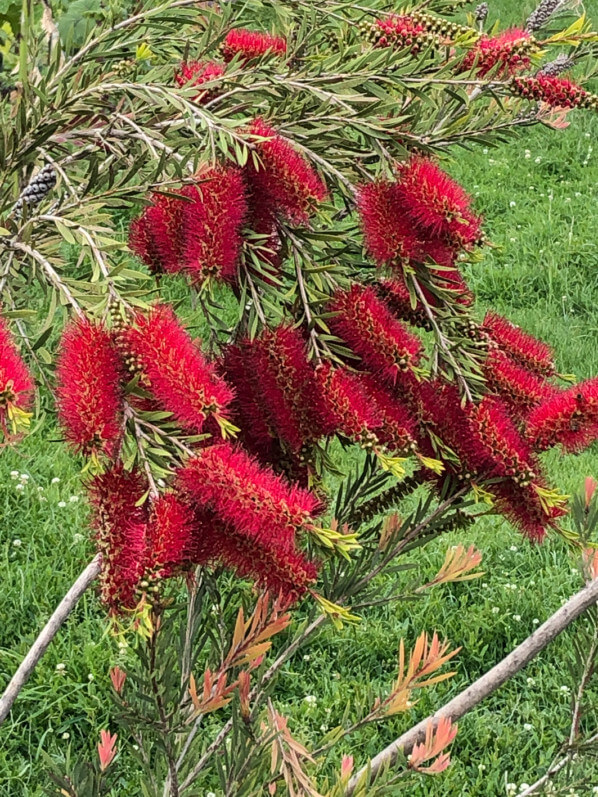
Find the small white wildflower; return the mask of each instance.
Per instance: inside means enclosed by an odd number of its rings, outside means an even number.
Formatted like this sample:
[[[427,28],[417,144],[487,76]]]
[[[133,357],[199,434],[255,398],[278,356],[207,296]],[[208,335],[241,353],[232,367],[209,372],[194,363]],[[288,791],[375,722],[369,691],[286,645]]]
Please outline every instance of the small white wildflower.
[[[24,484],[22,483],[18,483],[16,486],[16,490],[21,491],[25,490],[24,489]]]
[[[58,663],[55,668],[57,672],[63,672],[66,668],[66,664],[62,663]]]
[[[311,706],[316,705],[317,701],[317,700],[316,696],[312,695],[308,695],[304,697],[304,702]]]
[[[538,164],[540,163],[542,159],[541,156],[539,156],[535,158],[535,163]]]
[[[510,546],[510,551],[515,552],[519,551],[518,550],[518,547],[514,545]]]
[[[341,676],[340,673],[336,672],[332,674],[334,675],[333,676],[336,680],[340,680]]]
[[[330,715],[332,710],[330,707],[328,707],[325,709],[325,713],[328,715]]]
[[[494,614],[498,614],[500,612],[500,608],[495,606],[496,607],[492,607],[492,613]]]
[[[326,724],[322,724],[320,727],[320,731],[325,734],[328,730],[328,726]]]
[[[57,505],[60,508],[65,508],[66,506],[66,502],[62,501],[59,501]]]
[[[514,237],[510,237],[510,239],[509,239],[511,243],[515,243],[517,239]]]
[[[488,583],[487,582],[483,582],[482,585],[483,588],[487,588],[488,587]]]
[[[83,541],[84,537],[85,536],[80,533],[75,533],[73,536],[73,541],[74,543],[78,543]]]
[[[598,794],[598,786],[594,786],[592,790],[593,795],[594,794]]]
[[[80,499],[78,495],[73,495],[69,497],[69,502],[72,503],[77,503]]]
[[[534,686],[535,684],[535,679],[532,677],[528,677],[526,680],[527,685],[530,686]]]
[[[483,150],[483,154],[488,154],[488,148],[484,148]]]
[[[524,723],[523,728],[527,731],[531,731],[533,728],[533,726],[529,723]]]
[[[21,547],[22,543],[22,542],[19,538],[13,540],[12,545],[15,547]]]
[[[512,202],[511,200],[509,204],[511,208],[516,207],[516,202],[512,200]]]
[[[89,673],[87,677],[88,681],[91,682],[94,680],[94,675],[91,673]]]
[[[67,740],[70,738],[70,734],[68,732],[64,732],[61,737],[63,740]]]
[[[566,197],[564,201],[567,203],[571,202],[571,198],[570,197]]]
[[[51,484],[57,484],[60,482],[60,478],[58,477],[53,477],[51,480]]]
[[[534,580],[530,580],[529,583],[530,586],[535,586],[535,582]]]
[[[134,750],[138,751],[139,750],[139,746],[137,744],[133,744],[132,746]]]
[[[21,473],[20,476],[20,480],[25,483],[27,483],[28,482],[30,478],[29,474],[25,473]]]
[[[588,132],[587,132],[583,135],[587,138],[588,138],[592,135]],[[594,790],[597,794],[598,792],[598,787],[595,787]]]
[[[10,473],[11,478],[17,480],[15,479],[19,478],[19,471],[12,470]]]
[[[490,158],[488,161],[488,162],[490,165],[494,165],[495,164],[495,160]]]
[[[531,151],[527,149],[526,148],[524,156],[526,160],[531,158]]]
[[[310,661],[311,657],[309,654],[305,654],[303,657],[303,660],[306,661]]]
[[[576,196],[574,197],[581,197],[583,193],[576,191],[574,195]]]
[[[514,613],[513,618],[516,622],[520,622],[521,620],[521,615],[515,614]]]
[[[507,783],[506,785],[506,789],[507,795],[514,795],[517,791],[517,785],[513,783]]]
[[[535,618],[532,620],[532,624],[534,625],[538,625],[540,622],[541,621],[537,618]]]
[[[42,486],[38,486],[37,489],[37,491],[41,493],[42,492],[44,491],[44,487]]]
[[[478,764],[478,770],[483,771],[487,770],[486,769],[486,767],[483,763],[479,763],[481,764]]]
[[[561,685],[560,690],[562,693],[567,694],[570,692],[570,687],[566,685]]]

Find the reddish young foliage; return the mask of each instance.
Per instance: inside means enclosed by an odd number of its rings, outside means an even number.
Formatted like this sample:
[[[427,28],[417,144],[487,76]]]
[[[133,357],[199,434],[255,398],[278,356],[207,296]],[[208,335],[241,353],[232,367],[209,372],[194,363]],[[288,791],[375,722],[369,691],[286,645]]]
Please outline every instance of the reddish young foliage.
[[[31,406],[35,386],[31,374],[21,357],[5,320],[0,316],[0,425],[3,429],[7,430],[7,420],[13,409],[25,411]]]
[[[563,391],[557,392],[537,406],[529,416],[526,428],[527,437],[536,450],[541,451],[560,444],[564,451],[579,452],[598,438],[598,376]]]
[[[284,56],[287,51],[287,44],[285,38],[247,29],[232,29],[226,36],[221,46],[224,59],[229,61],[239,54],[246,60],[258,58],[267,54],[277,56]]]
[[[458,247],[468,247],[478,242],[481,236],[481,219],[472,212],[470,198],[459,184],[450,177],[428,158],[414,156],[401,167],[399,175],[399,191],[400,203],[404,210],[426,235],[441,239],[446,244]]]
[[[165,410],[173,413],[174,418],[186,432],[200,433],[207,417],[222,418],[226,416],[226,409],[233,397],[233,393],[223,380],[216,376],[213,366],[206,362],[197,343],[193,340],[182,326],[169,305],[157,305],[146,315],[137,312],[134,324],[125,328],[119,335],[119,346],[142,376],[142,382]]]
[[[194,550],[193,542],[194,530],[194,512],[176,493],[169,492],[162,495],[153,502],[147,534],[148,548],[148,568],[164,579],[176,574],[181,567],[191,563]]]
[[[549,382],[524,368],[519,365],[506,354],[498,349],[490,350],[484,365],[484,376],[490,389],[499,395],[515,418],[524,418],[536,406],[556,392],[557,388]]]
[[[324,363],[316,372],[321,391],[322,399],[333,422],[334,431],[348,438],[361,443],[373,443],[378,441],[374,432],[381,423],[381,418],[369,395],[365,391],[357,376],[350,373],[342,368],[335,368],[329,363]]]
[[[482,77],[488,74],[491,70],[495,70],[496,77],[504,77],[530,67],[531,63],[529,54],[534,48],[533,40],[527,31],[514,28],[503,31],[496,37],[482,36],[464,58],[462,65],[462,70],[468,70],[475,66],[477,76]]]
[[[317,205],[326,199],[328,193],[325,184],[310,164],[292,145],[261,119],[257,118],[250,126],[249,133],[266,140],[256,141],[255,147],[260,163],[257,169],[251,158],[246,168],[246,173],[251,192],[253,211],[259,217],[277,214],[294,224],[305,224]]]
[[[126,472],[119,463],[106,472],[93,478],[89,485],[89,500],[93,510],[92,527],[95,532],[98,550],[102,555],[102,570],[100,578],[102,600],[114,611],[134,608],[140,597],[138,588],[147,562],[147,545],[146,540],[148,519],[146,505],[136,506],[148,487],[145,480],[138,471]]]
[[[482,329],[498,347],[523,367],[541,376],[551,376],[555,374],[554,357],[553,352],[549,346],[516,326],[507,319],[492,311],[488,311],[482,325]]]
[[[102,452],[113,458],[118,452],[124,431],[123,424],[124,399],[121,385],[124,369],[110,333],[102,324],[95,324],[83,319],[75,319],[66,326],[61,339],[56,371],[58,417],[65,431],[66,438],[76,450],[88,456]]]
[[[526,99],[544,102],[555,108],[572,108],[577,107],[598,109],[598,98],[566,78],[553,75],[545,75],[539,74],[534,77],[513,77],[511,84],[515,92]]]
[[[214,80],[222,76],[225,72],[225,66],[217,62],[207,61],[192,61],[190,62],[182,62],[179,68],[175,73],[175,81],[179,87],[183,87],[187,85],[200,86],[207,82]],[[217,94],[214,89],[201,91],[194,97],[194,102],[204,103],[211,99]]]
[[[228,443],[205,448],[178,471],[178,482],[185,495],[200,507],[212,510],[221,521],[232,526],[237,532],[265,545],[277,546],[281,550],[289,550],[294,544],[295,534],[320,508],[318,499],[308,491],[292,486],[268,469],[261,467],[256,460],[241,449]]]
[[[332,332],[344,340],[347,344],[362,360],[364,367],[391,384],[395,384],[398,371],[407,371],[418,364],[422,356],[423,348],[421,341],[409,331],[392,314],[384,302],[376,296],[375,290],[355,283],[349,290],[337,291],[328,306],[329,311],[336,314],[328,321]]]

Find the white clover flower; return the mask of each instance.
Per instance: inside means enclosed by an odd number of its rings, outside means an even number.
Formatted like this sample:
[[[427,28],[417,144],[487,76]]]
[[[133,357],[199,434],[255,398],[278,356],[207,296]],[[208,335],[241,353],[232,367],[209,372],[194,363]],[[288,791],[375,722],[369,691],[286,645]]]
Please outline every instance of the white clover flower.
[[[44,487],[42,486],[38,486],[37,489],[38,492],[42,492],[44,491]]]
[[[58,663],[55,668],[57,672],[61,672],[65,671],[66,668],[66,664],[64,663]]]
[[[19,479],[19,471],[16,471],[14,470],[10,472],[10,475],[13,480],[16,480],[18,477]]]
[[[533,728],[532,724],[528,723],[524,723],[523,728],[527,731],[531,731]]]
[[[514,613],[513,618],[516,622],[520,622],[521,620],[521,615],[515,614]]]
[[[305,654],[303,657],[303,660],[307,662],[310,661],[311,657],[309,654]]]
[[[51,480],[51,484],[57,484],[61,481],[59,477],[53,477]]]
[[[535,618],[532,620],[532,624],[534,625],[538,625],[540,622],[541,621],[537,618]]]
[[[21,547],[22,543],[22,542],[19,538],[13,540],[12,545],[15,547]]]
[[[88,681],[91,682],[94,680],[94,675],[91,673],[89,673],[87,677]]]
[[[542,160],[541,156],[539,156],[535,158],[535,163],[538,164],[539,164]]]
[[[59,501],[57,505],[60,508],[65,508],[66,506],[66,502],[62,501]]]
[[[77,503],[80,499],[78,495],[73,495],[69,497],[69,502],[72,503]]]
[[[560,690],[562,693],[566,694],[570,693],[570,687],[566,685],[561,685]]]
[[[516,202],[512,200],[509,204],[511,208],[516,207]]]
[[[507,795],[514,795],[517,791],[517,785],[513,783],[507,783],[506,785],[506,789]]]
[[[82,542],[84,539],[84,535],[83,535],[80,533],[75,533],[73,536],[73,542],[76,543]]]
[[[64,732],[61,737],[63,740],[67,740],[70,738],[70,734],[68,732]]]
[[[492,612],[493,614],[497,614],[500,612],[500,608],[496,606],[492,607]]]
[[[28,482],[30,478],[29,474],[25,473],[21,473],[20,476],[20,480],[25,483],[27,483]]]
[[[511,545],[510,547],[510,551],[515,552],[517,552],[518,551],[518,547],[514,545]]]
[[[535,586],[535,582],[534,580],[530,580],[529,582],[529,586]]]
[[[23,491],[24,489],[24,485],[23,483],[19,483],[14,487],[19,491]]]
[[[309,706],[313,706],[317,704],[317,700],[316,696],[312,695],[308,695],[304,697],[304,702],[306,702]]]
[[[325,734],[328,730],[328,726],[326,724],[322,724],[320,727],[320,731]]]
[[[530,686],[534,686],[535,684],[535,679],[532,677],[528,677],[526,680],[527,685]]]
[[[482,763],[478,764],[478,770],[480,771],[484,771],[486,770],[486,766]]]
[[[526,149],[524,153],[525,160],[526,159],[530,159],[531,157],[531,151],[528,149]]]

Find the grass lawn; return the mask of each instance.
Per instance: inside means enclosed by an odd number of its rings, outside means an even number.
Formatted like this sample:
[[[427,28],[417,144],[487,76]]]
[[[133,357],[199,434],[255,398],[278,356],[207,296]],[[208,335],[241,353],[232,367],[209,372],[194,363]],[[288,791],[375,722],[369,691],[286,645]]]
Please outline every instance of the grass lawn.
[[[422,630],[437,630],[461,650],[455,678],[427,692],[412,714],[358,736],[349,748],[359,763],[491,667],[582,585],[580,575],[561,542],[552,539],[533,547],[502,521],[490,518],[468,532],[444,537],[417,554],[421,580],[437,571],[448,545],[473,542],[483,551],[485,576],[477,581],[439,588],[421,600],[368,611],[359,627],[325,633],[283,671],[278,692],[279,705],[306,740],[315,740],[340,721],[348,701],[360,705],[371,693],[385,695],[395,675],[398,640],[402,635],[410,645]],[[582,378],[598,374],[598,237],[595,225],[598,209],[598,120],[580,112],[571,115],[571,127],[559,133],[537,128],[498,148],[460,152],[449,168],[474,196],[486,219],[486,232],[495,245],[467,276],[478,297],[479,313],[491,305],[556,347],[560,371]],[[91,556],[78,464],[59,442],[49,442],[46,427],[14,449],[3,450],[0,460],[0,689],[5,684],[51,611]],[[90,592],[58,635],[0,731],[0,797],[39,796],[45,783],[43,751],[56,758],[95,742],[98,729],[107,725],[109,708],[108,668],[126,654],[105,631],[105,619]],[[462,720],[454,749],[454,764],[443,776],[418,784],[413,795],[502,795],[508,783],[534,782],[550,761],[569,731],[572,681],[569,670],[573,657],[570,630],[493,697]],[[547,460],[553,480],[566,492],[578,491],[586,474],[598,476],[598,446],[576,458],[550,454]],[[598,782],[598,766],[585,761],[567,778],[579,796],[589,794]],[[524,19],[533,4],[525,2],[522,15],[514,0],[499,3],[502,23]],[[598,729],[598,686],[594,686],[593,707],[583,721]],[[137,793],[123,784],[118,796]]]

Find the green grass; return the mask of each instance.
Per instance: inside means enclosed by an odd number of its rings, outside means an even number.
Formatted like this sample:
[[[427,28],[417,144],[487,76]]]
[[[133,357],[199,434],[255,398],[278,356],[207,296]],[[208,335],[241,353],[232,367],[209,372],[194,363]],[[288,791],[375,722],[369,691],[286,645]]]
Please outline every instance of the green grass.
[[[463,649],[458,657],[456,678],[426,693],[410,715],[359,736],[344,746],[360,763],[496,663],[582,585],[581,578],[562,543],[553,539],[533,547],[507,525],[493,518],[466,533],[440,539],[418,554],[421,580],[435,573],[449,544],[473,542],[483,551],[485,576],[479,581],[439,588],[421,600],[368,611],[359,627],[323,634],[311,648],[291,662],[280,679],[278,698],[281,710],[292,718],[292,730],[311,742],[339,722],[348,702],[365,705],[371,693],[385,695],[396,672],[396,653],[400,636],[412,643],[422,630],[437,630]],[[598,207],[598,153],[590,150],[598,135],[597,120],[581,113],[571,114],[571,127],[560,133],[537,129],[495,149],[459,153],[449,169],[475,196],[486,217],[486,231],[496,246],[467,275],[478,297],[480,313],[491,305],[555,346],[561,371],[583,377],[598,374],[598,242],[594,221]],[[4,450],[0,459],[0,688],[4,686],[43,623],[93,552],[87,540],[85,502],[69,500],[82,493],[77,464],[58,442],[48,442],[46,428],[25,440],[18,448]],[[86,595],[41,662],[0,733],[0,796],[39,795],[45,781],[42,751],[61,759],[71,748],[92,747],[110,712],[107,669],[122,655],[115,640],[106,634],[103,615],[92,592]],[[420,782],[414,795],[502,795],[507,782],[531,782],[542,772],[568,733],[571,697],[561,686],[574,687],[570,672],[573,630],[564,634],[512,681],[461,721],[451,769],[437,780]],[[576,457],[548,456],[549,473],[565,492],[578,490],[586,474],[598,475],[598,447]],[[571,782],[585,778],[577,793],[587,795],[598,781],[598,768],[586,762],[578,767]],[[503,23],[521,19],[518,4],[510,0],[500,3]],[[598,690],[594,686],[593,706],[584,720],[589,727],[598,727]],[[318,696],[315,705],[304,701],[307,695]]]

